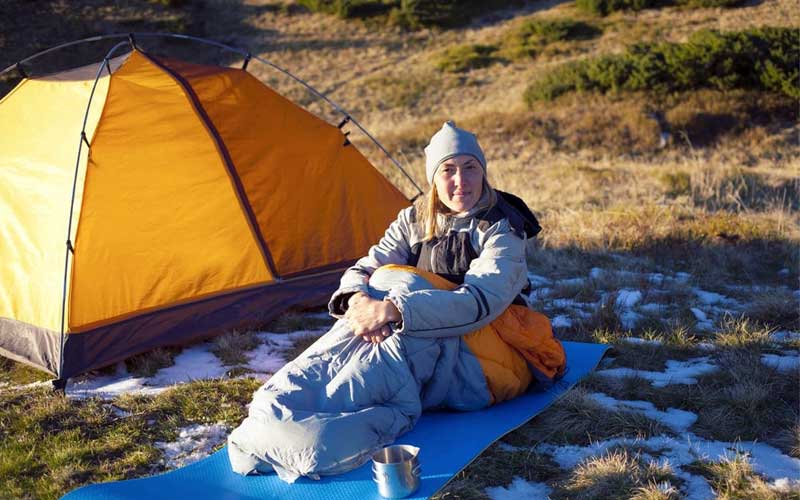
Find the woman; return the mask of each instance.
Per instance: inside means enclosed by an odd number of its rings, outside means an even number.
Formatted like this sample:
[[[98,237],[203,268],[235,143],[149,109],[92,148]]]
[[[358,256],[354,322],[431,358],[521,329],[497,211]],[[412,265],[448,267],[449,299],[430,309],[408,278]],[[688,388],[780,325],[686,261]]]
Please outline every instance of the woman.
[[[256,392],[247,418],[229,437],[229,454],[234,471],[244,474],[275,470],[283,480],[345,472],[366,462],[372,453],[414,426],[422,411],[432,408],[476,410],[522,393],[534,378],[547,382],[563,374],[565,360],[559,343],[553,339],[548,320],[522,306],[512,306],[527,283],[524,240],[540,230],[535,219],[519,198],[493,190],[486,179],[486,161],[475,136],[447,121],[425,148],[427,178],[432,187],[422,202],[402,210],[380,241],[344,275],[328,306],[332,315],[341,319],[320,340],[277,373]]]

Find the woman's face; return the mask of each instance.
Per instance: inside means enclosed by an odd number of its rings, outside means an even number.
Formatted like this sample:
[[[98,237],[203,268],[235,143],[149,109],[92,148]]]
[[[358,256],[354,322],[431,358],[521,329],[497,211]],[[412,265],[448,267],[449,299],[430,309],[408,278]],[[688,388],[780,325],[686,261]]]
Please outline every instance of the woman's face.
[[[447,160],[439,165],[434,176],[434,183],[438,196],[442,203],[452,211],[457,213],[464,212],[474,207],[482,195],[483,179],[484,174],[481,166],[477,159],[470,155],[458,155]]]

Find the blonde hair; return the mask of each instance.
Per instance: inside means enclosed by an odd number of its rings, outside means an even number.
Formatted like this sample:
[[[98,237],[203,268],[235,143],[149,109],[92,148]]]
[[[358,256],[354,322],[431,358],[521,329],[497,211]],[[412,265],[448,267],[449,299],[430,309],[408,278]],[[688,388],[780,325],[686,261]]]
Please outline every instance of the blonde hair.
[[[423,241],[428,241],[436,237],[441,236],[437,215],[441,213],[446,215],[453,212],[443,204],[439,198],[435,184],[431,184],[429,190],[425,195],[420,197],[415,204],[417,216],[417,220],[421,223],[424,230],[424,236]],[[483,198],[485,193],[488,193],[484,208],[489,209],[493,207],[497,201],[497,195],[494,189],[490,185],[485,174],[482,181],[482,194],[481,198]]]

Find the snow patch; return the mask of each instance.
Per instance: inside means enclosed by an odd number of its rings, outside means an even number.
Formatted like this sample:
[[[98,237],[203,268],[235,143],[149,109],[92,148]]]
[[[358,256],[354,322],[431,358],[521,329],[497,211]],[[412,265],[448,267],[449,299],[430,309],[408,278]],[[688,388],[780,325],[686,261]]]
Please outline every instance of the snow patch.
[[[620,323],[624,329],[630,330],[634,329],[639,322],[643,319],[642,315],[630,310],[626,310],[619,314]]]
[[[549,499],[553,489],[543,483],[529,482],[519,477],[515,477],[510,485],[506,487],[489,487],[485,489],[486,494],[493,500],[508,500],[531,499],[542,500]]]
[[[792,373],[800,370],[800,355],[793,353],[785,355],[771,354],[763,354],[761,357],[762,363],[775,369],[783,373]]]
[[[148,385],[159,386],[167,386],[194,381],[200,379],[214,379],[224,377],[228,369],[222,365],[221,360],[209,350],[211,346],[207,343],[187,347],[180,354],[175,357],[173,365],[159,370],[153,377],[148,380]]]
[[[800,490],[800,480],[796,479],[792,480],[788,478],[780,478],[769,484],[770,488],[778,492],[784,493],[788,493]]]
[[[691,308],[690,310],[695,317],[697,321],[702,322],[706,322],[708,319],[707,315],[700,309],[698,308]]]
[[[678,467],[674,467],[674,471],[676,476],[684,480],[684,485],[683,489],[685,494],[685,500],[714,500],[717,496],[707,481],[701,476],[689,473]]]
[[[730,301],[728,298],[720,294],[712,292],[702,290],[698,288],[694,288],[694,292],[700,302],[706,305],[713,305]]]
[[[579,278],[572,278],[559,280],[558,279],[557,284],[561,285],[570,286],[581,286],[585,284],[586,280],[587,279],[583,278],[577,277]]]
[[[654,339],[646,339],[635,337],[623,337],[621,340],[628,343],[642,345],[651,345],[658,346],[663,344],[662,340]]]
[[[622,308],[630,308],[634,307],[637,303],[641,301],[642,297],[641,291],[637,290],[626,289],[622,289],[618,291],[616,299],[616,306]]]
[[[131,417],[132,413],[122,409],[113,404],[108,404],[110,405],[106,405],[115,416],[119,418],[126,418]]]
[[[532,273],[528,273],[528,279],[532,287],[537,287],[545,285],[551,283],[551,280],[546,277]]]
[[[198,461],[210,455],[215,447],[226,440],[229,428],[222,422],[210,425],[195,424],[181,429],[177,440],[169,443],[155,441],[154,446],[162,450],[164,454],[165,465],[168,470],[182,467]]]
[[[705,356],[697,358],[693,358],[686,361],[667,360],[666,365],[666,370],[662,372],[639,370],[628,368],[615,368],[597,371],[597,375],[616,377],[640,377],[649,380],[654,387],[664,387],[671,384],[685,384],[689,385],[697,383],[697,376],[713,372],[717,370],[717,366],[709,362],[709,356]]]
[[[698,417],[695,413],[673,408],[669,408],[665,411],[658,411],[652,402],[644,401],[618,400],[603,393],[593,393],[588,396],[604,407],[613,411],[634,411],[643,413],[645,416],[662,424],[677,432],[684,432],[695,423]]]
[[[667,308],[663,304],[655,303],[648,303],[646,304],[642,304],[639,308],[640,311],[650,314],[663,314]]]
[[[800,341],[800,332],[792,331],[777,331],[770,334],[770,341],[778,343],[785,343],[789,342]]]
[[[539,288],[534,288],[529,295],[529,301],[546,298],[551,293],[552,289],[548,287],[543,287]]]
[[[552,328],[568,328],[572,326],[572,320],[568,316],[564,315],[558,315],[551,320],[551,324]]]
[[[128,373],[124,363],[118,363],[116,372],[112,375],[98,376],[86,375],[69,380],[65,393],[70,397],[76,399],[96,397],[103,399],[113,399],[123,394],[156,395],[174,385],[192,382],[196,380],[221,378],[225,377],[230,367],[223,366],[221,361],[211,351],[213,344],[206,342],[186,348],[174,358],[174,365],[160,369],[153,377],[135,377]],[[325,330],[309,330],[286,333],[263,332],[255,335],[263,343],[247,354],[249,360],[246,367],[255,372],[247,376],[263,380],[286,364],[285,353],[291,349],[297,340],[324,334]]]
[[[677,437],[654,436],[645,440],[636,438],[616,438],[596,442],[584,447],[573,445],[559,446],[547,443],[536,446],[536,451],[549,454],[562,469],[571,469],[588,458],[601,456],[612,448],[620,446],[642,448],[658,451],[661,463],[668,462],[673,468],[689,464],[697,460],[703,460],[716,462],[733,457],[737,451],[747,456],[755,472],[774,480],[785,478],[792,481],[800,480],[800,460],[783,454],[778,449],[763,443],[750,441],[737,443],[705,440],[690,432]]]

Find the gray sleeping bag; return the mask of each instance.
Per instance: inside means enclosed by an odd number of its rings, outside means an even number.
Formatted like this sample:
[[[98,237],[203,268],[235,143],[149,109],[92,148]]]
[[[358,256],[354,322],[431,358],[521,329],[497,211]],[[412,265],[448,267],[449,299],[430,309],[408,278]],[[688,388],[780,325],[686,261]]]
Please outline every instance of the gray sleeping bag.
[[[355,468],[368,461],[373,452],[395,441],[397,437],[413,428],[423,410],[438,407],[446,407],[462,410],[476,410],[490,405],[491,396],[479,362],[458,336],[444,337],[418,337],[396,333],[377,345],[354,336],[346,321],[340,319],[330,330],[296,359],[286,365],[255,393],[247,418],[229,435],[229,456],[234,471],[243,474],[275,470],[283,481],[292,482],[301,476],[316,478],[320,475],[339,474]],[[372,275],[369,282],[369,294],[381,300],[389,290],[413,291],[433,288],[427,281],[415,274],[403,270],[381,268]]]

